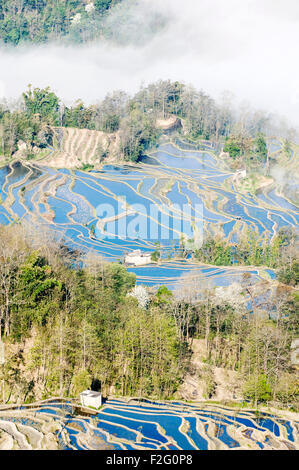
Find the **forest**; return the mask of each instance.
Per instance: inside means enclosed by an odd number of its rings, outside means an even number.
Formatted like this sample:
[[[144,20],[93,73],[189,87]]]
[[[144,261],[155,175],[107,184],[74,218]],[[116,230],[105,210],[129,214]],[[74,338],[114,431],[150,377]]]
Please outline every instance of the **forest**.
[[[183,133],[185,138],[189,138],[193,143],[203,139],[209,140],[224,150],[229,157],[231,166],[241,167],[245,165],[258,171],[269,167],[266,136],[274,132],[274,123],[271,116],[251,109],[236,110],[228,96],[220,104],[203,91],[198,91],[194,87],[175,81],[161,80],[140,89],[133,97],[121,90],[109,94],[100,102],[87,106],[79,99],[71,106],[66,106],[58,96],[48,87],[43,89],[35,88],[30,85],[18,102],[13,104],[4,102],[0,103],[0,154],[10,158],[17,152],[19,141],[26,142],[28,159],[33,157],[33,151],[47,148],[53,144],[55,126],[96,130],[111,134],[116,133],[120,136],[119,151],[120,159],[136,162],[151,148],[155,146],[162,132],[157,125],[157,119],[165,119],[170,116],[175,116],[182,121],[182,128],[177,131]],[[293,129],[286,129],[283,151],[286,155],[290,155],[290,146]],[[98,160],[100,161],[107,156],[104,149],[98,148]]]
[[[220,290],[193,276],[185,278],[178,292],[171,292],[164,285],[155,291],[136,285],[135,275],[128,273],[122,264],[105,262],[100,256],[92,252],[85,254],[67,249],[62,240],[58,242],[47,232],[36,232],[25,225],[0,226],[0,334],[5,347],[5,361],[0,368],[3,402],[17,401],[29,403],[35,400],[52,396],[75,397],[84,389],[100,385],[104,395],[111,393],[128,396],[147,396],[161,399],[179,397],[178,390],[190,368],[191,345],[194,339],[202,339],[205,345],[205,367],[201,375],[206,385],[206,398],[213,396],[214,384],[211,374],[212,367],[223,367],[237,372],[243,399],[255,403],[270,403],[298,411],[298,383],[290,358],[291,342],[299,335],[298,310],[299,300],[298,291],[279,283],[263,306],[257,302],[249,275],[244,274],[242,282]],[[251,308],[248,308],[248,295],[251,300]]]
[[[162,14],[148,7],[145,19],[138,13],[139,0],[12,0],[0,0],[0,44],[7,48],[30,45],[38,46],[44,44],[77,45],[77,46],[94,43],[126,44],[135,43],[145,43],[165,27],[167,20]]]
[[[28,42],[37,44],[49,41],[62,40],[67,37],[73,42],[80,43],[92,40],[97,39],[105,34],[109,37],[110,29],[105,27],[104,18],[116,4],[121,3],[121,0],[96,0],[92,2],[81,0],[64,1],[60,0],[0,0],[0,41],[6,44],[16,45]]]
[[[220,290],[192,276],[186,278],[177,292],[171,292],[164,285],[155,291],[136,284],[136,278],[119,263],[109,264],[94,252],[86,254],[71,250],[47,233],[37,233],[18,223],[0,228],[0,334],[5,346],[5,362],[0,368],[3,402],[17,401],[29,403],[34,400],[53,396],[76,397],[82,390],[100,385],[104,395],[144,396],[162,399],[180,398],[180,388],[187,374],[191,372],[191,348],[194,340],[201,340],[205,347],[204,368],[201,373],[207,400],[213,396],[215,385],[211,371],[217,366],[236,372],[243,399],[255,403],[267,403],[298,410],[298,380],[291,361],[291,343],[299,334],[298,313],[298,235],[290,229],[281,229],[272,240],[260,241],[253,231],[244,235],[237,247],[216,237],[206,239],[202,247],[193,253],[199,262],[221,266],[264,266],[275,268],[279,282],[265,302],[259,303],[249,274],[245,272],[241,282]],[[157,144],[162,131],[157,125],[157,120],[175,116],[182,121],[181,133],[195,145],[204,139],[223,149],[232,165],[253,166],[256,171],[265,171],[268,155],[266,136],[274,130],[270,117],[252,110],[235,111],[229,99],[219,103],[205,93],[179,82],[160,81],[141,88],[133,97],[121,91],[110,94],[98,104],[86,105],[80,100],[67,107],[50,88],[35,88],[30,85],[15,105],[3,102],[0,106],[0,151],[6,164],[16,158],[20,142],[26,144],[26,159],[31,160],[39,152],[45,151],[55,144],[55,128],[65,127],[96,130],[106,133],[119,135],[119,159],[137,162],[151,148]],[[283,152],[289,153],[290,137],[286,132]],[[98,148],[99,162],[106,158],[105,150]]]

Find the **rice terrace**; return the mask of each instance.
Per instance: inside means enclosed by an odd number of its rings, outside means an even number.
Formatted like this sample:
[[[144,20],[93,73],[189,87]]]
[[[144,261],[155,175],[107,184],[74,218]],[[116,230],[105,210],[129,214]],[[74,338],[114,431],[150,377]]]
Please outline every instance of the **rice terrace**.
[[[163,210],[168,226],[175,225],[174,219],[182,217],[178,208],[172,209],[172,205],[189,205],[195,221],[209,234],[218,235],[236,244],[242,232],[248,229],[253,230],[260,237],[272,237],[284,226],[298,227],[299,211],[297,206],[273,184],[260,190],[256,195],[241,193],[236,186],[233,173],[226,168],[209,142],[201,142],[198,147],[183,141],[167,142],[149,155],[142,164],[104,165],[101,170],[85,172],[74,169],[56,169],[52,166],[64,161],[66,167],[75,163],[73,155],[80,155],[80,130],[73,132],[59,130],[62,135],[61,149],[52,147],[45,159],[34,162],[16,162],[1,168],[1,224],[24,220],[39,226],[47,226],[57,234],[61,233],[68,244],[75,248],[93,249],[111,261],[121,260],[128,251],[137,250],[155,252],[158,243],[163,255],[161,263],[148,266],[128,269],[136,273],[138,282],[145,284],[174,286],[182,274],[192,271],[203,274],[220,286],[239,279],[242,274],[240,269],[199,266],[191,261],[179,259],[176,249],[180,250],[180,239],[168,236],[166,243],[158,237],[163,235],[161,228],[161,214]],[[123,240],[121,234],[113,232],[120,227],[114,222],[121,213],[125,214],[125,226],[137,216],[140,223],[147,227],[151,204],[157,206],[157,220],[151,220],[152,228],[157,237],[155,241],[142,239],[136,229],[132,234],[132,239]],[[97,214],[97,208],[105,204],[113,206],[115,216],[107,223],[101,223],[101,214]],[[272,269],[245,269],[256,279],[276,277]],[[273,157],[280,152],[282,144],[277,140],[269,141]],[[297,162],[298,150],[292,150],[288,164],[290,168]],[[90,137],[85,146],[86,152],[94,147],[96,138]],[[190,239],[193,233],[192,220],[187,221]],[[202,213],[196,213],[196,207],[202,206]],[[92,157],[83,163],[94,164]],[[138,212],[138,205],[143,206]]]
[[[298,225],[299,211],[296,205],[284,195],[281,188],[272,184],[255,194],[246,195],[237,189],[233,173],[224,167],[215,148],[207,140],[195,145],[182,140],[168,141],[152,152],[140,164],[109,164],[96,171],[86,172],[74,169],[56,169],[48,165],[59,160],[61,153],[67,159],[67,146],[71,145],[67,139],[59,148],[51,148],[45,158],[36,162],[15,162],[1,168],[1,224],[8,224],[25,221],[36,226],[47,227],[63,240],[69,247],[86,251],[92,249],[111,262],[123,260],[126,253],[135,250],[155,252],[158,243],[162,256],[159,261],[141,267],[127,267],[137,275],[137,283],[155,287],[164,285],[173,290],[186,273],[196,273],[197,277],[211,280],[215,286],[222,287],[241,280],[244,272],[250,274],[253,282],[276,279],[275,270],[262,267],[222,267],[202,265],[191,258],[182,259],[181,239],[170,245],[158,239],[154,242],[143,238],[123,239],[113,232],[115,220],[102,224],[97,209],[103,202],[115,207],[115,219],[119,214],[116,210],[127,211],[126,218],[133,218],[136,203],[143,209],[153,203],[167,212],[168,220],[180,216],[172,207],[179,202],[193,207],[202,205],[201,213],[195,215],[203,225],[204,232],[221,236],[233,243],[237,243],[241,233],[249,228],[260,236],[274,237],[280,227]],[[71,402],[62,403],[49,401],[32,408],[3,412],[0,428],[10,439],[1,438],[4,445],[22,448],[42,448],[47,441],[43,440],[42,425],[51,428],[60,436],[57,445],[67,449],[183,449],[266,448],[294,449],[297,444],[299,422],[264,413],[256,417],[252,411],[237,411],[217,405],[203,405],[142,401],[109,399],[100,412],[91,418],[75,417]],[[280,152],[282,143],[271,139],[269,144],[274,156]],[[295,162],[297,149],[294,145],[288,164]],[[3,425],[3,421],[15,424],[14,429]],[[147,214],[141,212],[137,215],[146,220]],[[154,220],[159,235],[159,220]],[[23,439],[21,435],[29,436],[29,443]]]
[[[299,148],[297,61],[299,7],[296,1],[151,0],[0,0],[0,450],[99,451],[100,460],[112,455],[110,464],[133,464],[135,468],[153,454],[159,457],[202,456],[200,451],[247,450],[295,451],[299,449]]]

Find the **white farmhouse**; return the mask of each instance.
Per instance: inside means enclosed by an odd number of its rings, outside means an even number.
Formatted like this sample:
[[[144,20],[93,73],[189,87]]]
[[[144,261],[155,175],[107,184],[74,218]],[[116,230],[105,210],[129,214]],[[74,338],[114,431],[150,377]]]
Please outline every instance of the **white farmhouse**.
[[[100,392],[96,392],[89,390],[84,390],[80,395],[80,401],[82,406],[88,407],[92,407],[98,409],[102,404],[102,396]]]
[[[152,253],[142,253],[141,250],[135,250],[125,256],[125,263],[127,264],[131,264],[136,266],[140,266],[145,265],[152,263],[151,254]]]

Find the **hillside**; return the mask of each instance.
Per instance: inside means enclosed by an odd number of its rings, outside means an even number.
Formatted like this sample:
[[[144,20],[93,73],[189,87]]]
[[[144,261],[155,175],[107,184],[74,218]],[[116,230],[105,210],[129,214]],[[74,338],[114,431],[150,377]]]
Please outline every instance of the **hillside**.
[[[37,159],[41,154],[42,158],[40,162],[54,168],[83,168],[100,167],[101,163],[120,162],[124,161],[124,156],[122,150],[120,132],[118,131],[110,133],[95,130],[74,128],[53,127],[54,134],[53,145],[49,154],[44,159],[41,152],[37,153]],[[163,119],[157,120],[156,125],[157,129],[161,129],[169,131],[180,127],[180,120],[173,115],[168,119]]]
[[[207,361],[208,353],[205,347],[204,340],[196,339],[192,339],[192,353],[189,373],[184,377],[184,381],[181,385],[178,392],[179,397],[187,401],[197,401],[211,399],[221,401],[231,401],[242,398],[241,387],[242,381],[236,371],[228,368],[212,366]]]
[[[42,162],[48,166],[58,168],[78,168],[87,166],[99,166],[105,155],[105,161],[113,161],[120,158],[120,144],[119,133],[106,133],[99,131],[85,129],[65,128],[54,128],[55,138],[54,140],[56,144],[52,149],[50,153]]]

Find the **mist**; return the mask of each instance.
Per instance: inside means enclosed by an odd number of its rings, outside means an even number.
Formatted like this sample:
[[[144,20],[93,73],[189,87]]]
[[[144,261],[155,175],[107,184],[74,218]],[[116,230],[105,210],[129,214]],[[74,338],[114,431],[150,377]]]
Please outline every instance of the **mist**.
[[[118,20],[121,10],[117,9],[108,21],[118,29],[119,37],[123,34],[124,43],[103,41],[82,46],[70,46],[53,44],[40,46],[23,46],[13,49],[2,47],[0,53],[0,97],[17,98],[31,84],[39,87],[50,86],[67,104],[81,98],[88,104],[99,101],[109,92],[120,89],[133,93],[141,86],[160,79],[179,80],[204,90],[217,99],[226,89],[234,93],[237,102],[248,101],[253,107],[284,116],[290,121],[292,125],[298,127],[299,85],[298,45],[299,41],[299,4],[297,0],[190,0],[147,0],[129,1],[120,8],[127,11],[127,23],[120,28]],[[161,18],[161,26],[156,30],[152,29],[153,19]]]

